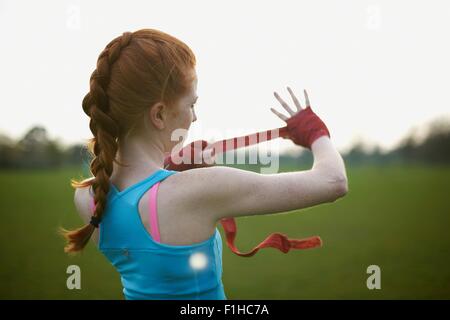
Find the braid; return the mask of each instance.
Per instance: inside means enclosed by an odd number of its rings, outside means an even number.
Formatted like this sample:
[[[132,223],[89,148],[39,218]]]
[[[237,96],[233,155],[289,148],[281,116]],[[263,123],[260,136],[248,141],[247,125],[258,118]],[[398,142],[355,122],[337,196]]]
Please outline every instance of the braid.
[[[191,88],[192,82],[196,76],[193,72],[196,64],[195,55],[187,45],[175,37],[155,29],[143,29],[132,32],[126,32],[110,41],[98,56],[96,67],[89,78],[89,91],[82,100],[82,110],[90,118],[89,127],[93,136],[87,143],[87,148],[91,156],[90,167],[92,178],[81,181],[71,180],[71,184],[75,189],[88,188],[96,208],[91,210],[91,221],[80,228],[69,230],[60,227],[59,232],[67,241],[64,251],[70,253],[79,252],[85,247],[95,230],[100,224],[107,205],[107,197],[110,191],[110,179],[115,165],[131,167],[119,162],[116,158],[120,146],[133,132],[137,135],[150,134],[149,119],[149,112],[157,102],[162,102],[171,110],[175,105]]]
[[[112,174],[113,168],[113,162],[119,163],[115,159],[118,148],[119,127],[114,119],[110,116],[109,109],[109,100],[106,92],[109,84],[111,67],[114,63],[119,58],[121,50],[127,46],[130,42],[132,37],[132,33],[126,32],[110,42],[102,52],[97,61],[97,68],[93,72],[90,78],[90,92],[86,94],[83,100],[82,105],[84,112],[91,118],[89,125],[91,131],[94,137],[90,142],[90,148],[94,156],[90,164],[90,169],[95,178],[92,182],[92,187],[94,195],[95,210],[90,223],[79,229],[72,231],[63,230],[63,234],[68,241],[65,252],[74,252],[82,250],[88,242],[101,219],[106,206],[107,197],[110,187],[109,179]]]

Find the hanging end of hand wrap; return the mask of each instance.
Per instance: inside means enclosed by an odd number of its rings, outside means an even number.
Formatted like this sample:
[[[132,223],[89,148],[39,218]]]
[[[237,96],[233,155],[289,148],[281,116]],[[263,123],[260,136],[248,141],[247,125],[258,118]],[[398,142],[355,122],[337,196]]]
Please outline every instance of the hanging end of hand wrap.
[[[323,241],[320,236],[315,236],[317,244],[315,247],[322,247],[323,245]]]
[[[290,239],[291,247],[293,249],[309,249],[313,248],[322,247],[323,243],[322,239],[318,236],[312,236],[312,237],[301,239]]]

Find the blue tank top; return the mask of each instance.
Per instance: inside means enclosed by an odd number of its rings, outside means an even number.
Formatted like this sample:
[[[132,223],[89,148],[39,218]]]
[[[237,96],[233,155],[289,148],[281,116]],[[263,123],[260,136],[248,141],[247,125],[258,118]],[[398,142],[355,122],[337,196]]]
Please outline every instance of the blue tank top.
[[[107,202],[99,229],[99,249],[120,273],[124,296],[126,300],[141,299],[169,299],[174,300],[187,299],[226,300],[222,279],[222,239],[217,227],[214,235],[205,241],[189,245],[169,245],[155,241],[142,223],[138,209],[139,200],[154,184],[177,172],[172,170],[160,169],[147,178],[119,192],[117,188],[112,184],[107,197]]]

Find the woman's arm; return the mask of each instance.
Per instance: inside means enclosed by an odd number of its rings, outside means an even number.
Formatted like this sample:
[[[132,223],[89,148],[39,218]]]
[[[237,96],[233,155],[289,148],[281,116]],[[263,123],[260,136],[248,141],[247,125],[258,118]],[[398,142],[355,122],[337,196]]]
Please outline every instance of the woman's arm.
[[[343,160],[327,135],[323,135],[315,138],[310,147],[314,157],[314,164],[310,170],[272,174],[261,174],[229,167],[212,167],[195,169],[181,172],[176,175],[182,184],[191,186],[185,190],[186,202],[189,210],[196,211],[200,218],[206,218],[216,222],[225,217],[233,217],[270,214],[304,208],[327,202],[333,202],[347,193],[347,179]],[[311,128],[311,132],[316,132],[320,129],[320,125]]]
[[[215,167],[195,169],[176,174],[178,178],[191,181],[191,186],[187,192],[190,198],[191,210],[196,211],[201,215],[210,218],[215,222],[225,217],[232,217],[271,214],[304,208],[327,202],[333,202],[347,193],[347,180],[341,156],[335,149],[328,137],[321,137],[313,144],[314,164],[310,170],[272,174],[261,174],[229,167]]]

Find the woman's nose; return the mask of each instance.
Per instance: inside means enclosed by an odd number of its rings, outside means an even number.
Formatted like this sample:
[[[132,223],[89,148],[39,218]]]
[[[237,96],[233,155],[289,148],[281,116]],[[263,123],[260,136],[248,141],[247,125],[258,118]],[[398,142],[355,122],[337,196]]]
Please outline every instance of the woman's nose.
[[[193,109],[193,118],[192,122],[195,122],[197,119],[197,117],[195,112]]]

